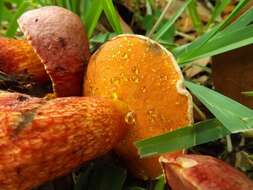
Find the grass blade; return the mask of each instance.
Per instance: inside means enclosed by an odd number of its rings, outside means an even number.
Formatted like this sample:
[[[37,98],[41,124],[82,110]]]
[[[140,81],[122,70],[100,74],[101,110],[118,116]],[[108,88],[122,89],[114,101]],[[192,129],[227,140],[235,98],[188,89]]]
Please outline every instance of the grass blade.
[[[166,14],[166,13],[168,10],[173,0],[168,0],[166,5],[158,19],[151,29],[148,33],[147,36],[150,37],[153,35],[153,34],[157,29],[160,25],[164,18]]]
[[[220,16],[222,12],[225,8],[231,1],[232,0],[217,0],[215,4],[214,10],[212,12],[211,17],[208,22],[207,26],[209,26],[214,22],[216,21],[219,16],[220,18]]]
[[[253,96],[253,91],[249,91],[247,92],[243,92],[241,93],[247,96]]]
[[[188,7],[188,11],[192,21],[194,27],[199,34],[201,34],[203,31],[203,24],[199,16],[197,9],[197,2],[198,1],[195,0],[191,1],[191,2]]]
[[[65,4],[67,9],[73,11],[72,7],[72,3],[71,0],[65,0]],[[77,0],[75,0],[75,1],[76,1]]]
[[[186,81],[185,84],[198,99],[214,114],[217,119],[209,120],[195,124],[193,126],[181,128],[171,132],[155,137],[136,142],[135,144],[138,149],[139,153],[141,157],[145,157],[163,153],[170,152],[187,148],[193,147],[193,146],[209,142],[223,137],[229,134],[234,133],[250,131],[253,127],[253,110],[252,110],[225,96],[205,87]]]
[[[78,15],[80,15],[80,9],[81,5],[80,7],[81,3],[81,0],[76,0],[72,1],[72,6],[73,12],[74,12]]]
[[[192,60],[192,54],[193,54],[197,51],[198,51],[212,39],[216,36],[215,35],[226,27],[239,12],[249,1],[250,0],[241,0],[238,4],[234,9],[230,15],[221,23],[217,26],[215,27],[209,32],[203,35],[193,42],[187,45],[181,46],[183,47],[175,48],[173,51],[174,54],[177,58],[179,64],[189,62],[189,60]]]
[[[17,19],[26,11],[30,4],[29,2],[25,1],[23,1],[18,8],[10,23],[9,24],[8,28],[6,32],[6,36],[9,37],[13,37],[16,33],[18,26]]]
[[[183,64],[194,60],[199,59],[210,56],[212,56],[226,52],[234,49],[248,45],[253,43],[253,35],[252,37],[253,29],[253,25],[249,25],[244,28],[227,33],[223,33],[222,35],[217,35],[214,39],[210,41],[204,46],[200,49],[199,50],[192,53],[191,57],[186,60],[185,61],[180,63]]]
[[[163,175],[160,177],[159,178],[156,183],[153,190],[164,190],[165,186],[166,183]]]
[[[187,81],[185,81],[185,83],[186,87],[190,89],[190,90],[215,116],[227,129],[228,130],[232,133],[247,131],[253,128],[253,110],[217,92],[200,85],[195,84]]]
[[[122,30],[119,17],[115,8],[113,4],[113,1],[111,0],[105,0],[107,1],[103,1],[103,8],[106,16],[109,22],[113,28],[116,33],[121,34],[122,32]]]
[[[187,0],[187,2],[186,2],[176,11],[175,15],[172,16],[171,20],[162,26],[157,32],[154,36],[154,39],[158,41],[165,33],[169,31],[176,21],[184,11],[189,4],[190,2],[191,4],[192,0]]]
[[[91,37],[94,31],[100,17],[103,9],[102,2],[100,2],[104,0],[92,0],[94,1],[90,2],[89,7],[87,13],[83,19],[86,27],[87,34],[89,38]]]
[[[173,151],[180,150],[188,148],[224,137],[231,133],[216,119],[213,119],[205,121],[187,127],[181,128],[171,132],[158,136],[151,138],[142,140],[134,143],[136,146],[141,157],[146,157]]]
[[[1,23],[3,19],[4,3],[3,0],[0,0],[0,26],[1,24]]]
[[[252,24],[253,12],[253,8],[251,8],[238,18],[237,21],[228,26],[221,32],[220,31],[220,35],[223,35],[225,33],[234,32],[232,31],[241,29],[250,24]]]

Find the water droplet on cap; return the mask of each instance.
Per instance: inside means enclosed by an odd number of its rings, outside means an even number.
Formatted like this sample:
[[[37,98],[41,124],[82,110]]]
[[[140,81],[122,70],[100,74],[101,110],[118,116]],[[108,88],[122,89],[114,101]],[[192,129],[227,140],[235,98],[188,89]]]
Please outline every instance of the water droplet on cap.
[[[136,122],[136,114],[135,113],[131,111],[132,112],[128,112],[125,117],[125,122],[130,125],[134,125]]]

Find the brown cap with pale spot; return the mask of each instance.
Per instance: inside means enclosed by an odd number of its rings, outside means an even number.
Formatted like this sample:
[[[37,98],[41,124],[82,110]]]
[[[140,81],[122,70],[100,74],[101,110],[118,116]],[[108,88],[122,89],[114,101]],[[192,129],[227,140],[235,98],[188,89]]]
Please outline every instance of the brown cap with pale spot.
[[[83,72],[84,74],[84,64],[87,63],[89,56],[88,41],[84,29],[84,27],[79,17],[67,9],[55,6],[49,6],[25,12],[19,19],[18,22],[21,29],[45,66],[45,69],[52,81],[54,90],[57,96],[64,96],[81,95]]]
[[[183,78],[180,69],[174,59],[173,55],[160,45],[148,38],[137,35],[121,35],[104,44],[91,58],[88,67],[84,90],[85,96],[99,96],[119,99],[127,103],[131,110],[133,111],[129,120],[133,125],[128,135],[115,149],[120,156],[125,159],[131,170],[136,175],[143,178],[154,178],[161,174],[162,170],[158,161],[158,157],[144,159],[140,159],[136,149],[133,144],[136,141],[162,134],[169,131],[188,125],[192,123],[192,99],[189,93],[183,86]]]

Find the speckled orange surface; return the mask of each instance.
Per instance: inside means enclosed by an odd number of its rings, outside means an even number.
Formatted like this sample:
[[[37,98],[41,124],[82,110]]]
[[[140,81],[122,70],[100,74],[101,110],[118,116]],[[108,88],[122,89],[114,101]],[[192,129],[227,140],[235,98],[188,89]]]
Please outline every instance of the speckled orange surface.
[[[253,190],[253,183],[246,175],[232,167],[226,163],[213,157],[201,155],[181,155],[176,157],[169,156],[165,156],[160,159],[163,166],[166,178],[172,189],[173,190]]]
[[[122,100],[127,103],[133,112],[131,121],[134,125],[127,136],[116,149],[117,153],[126,161],[133,173],[142,178],[152,178],[156,177],[162,173],[162,171],[158,161],[158,157],[143,159],[139,159],[136,149],[133,144],[137,140],[155,136],[187,125],[192,122],[192,106],[191,97],[187,91],[182,87],[182,82],[183,78],[179,68],[176,63],[172,55],[158,44],[151,40],[142,36],[132,35],[120,35],[104,44],[91,58],[88,66],[87,75],[85,79],[84,96],[99,96]]]
[[[127,126],[124,119],[127,109],[123,104],[117,101],[113,101],[100,98],[75,97],[67,98],[59,98],[47,101],[37,98],[32,98],[25,95],[0,92],[0,190],[28,190],[44,182],[67,173],[87,160],[93,159],[109,151],[120,140],[127,130]]]
[[[0,37],[0,71],[2,71],[6,73],[15,75],[20,74],[24,74],[29,76],[35,81],[40,83],[44,83],[50,80],[45,70],[43,65],[38,57],[35,53],[33,49],[27,42],[23,40],[19,40],[4,38]]]

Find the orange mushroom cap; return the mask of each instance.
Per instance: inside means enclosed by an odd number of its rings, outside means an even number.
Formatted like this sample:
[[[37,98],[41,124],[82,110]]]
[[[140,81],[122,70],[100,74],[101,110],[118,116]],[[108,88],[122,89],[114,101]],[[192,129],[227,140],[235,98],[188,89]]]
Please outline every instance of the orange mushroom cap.
[[[161,157],[160,161],[163,167],[166,178],[172,189],[173,190],[249,190],[253,189],[253,182],[246,175],[232,167],[226,163],[210,156],[198,155],[189,155],[185,154],[187,155],[173,156],[169,155]]]
[[[130,122],[134,124],[127,136],[115,149],[120,156],[125,159],[131,170],[136,175],[143,178],[154,178],[161,174],[162,170],[158,161],[158,157],[140,159],[136,149],[133,144],[136,141],[154,136],[188,125],[192,122],[192,99],[189,93],[183,86],[183,76],[172,54],[159,44],[150,39],[143,36],[135,35],[125,34],[116,37],[106,43],[92,55],[88,65],[87,74],[85,80],[84,91],[84,95],[89,96],[99,96],[119,99],[127,103],[132,112],[132,118]]]
[[[43,65],[31,46],[24,40],[20,40],[4,38],[0,37],[0,70],[6,73],[13,75],[17,75],[21,74],[28,75],[33,80],[41,84],[42,84],[49,81],[50,80],[45,70]]]
[[[45,67],[45,69],[52,81],[54,90],[57,96],[66,96],[81,95],[84,70],[84,64],[88,62],[89,55],[88,42],[84,28],[84,27],[79,17],[67,9],[55,6],[49,6],[25,12],[18,20],[20,28],[33,48],[40,58]]]

